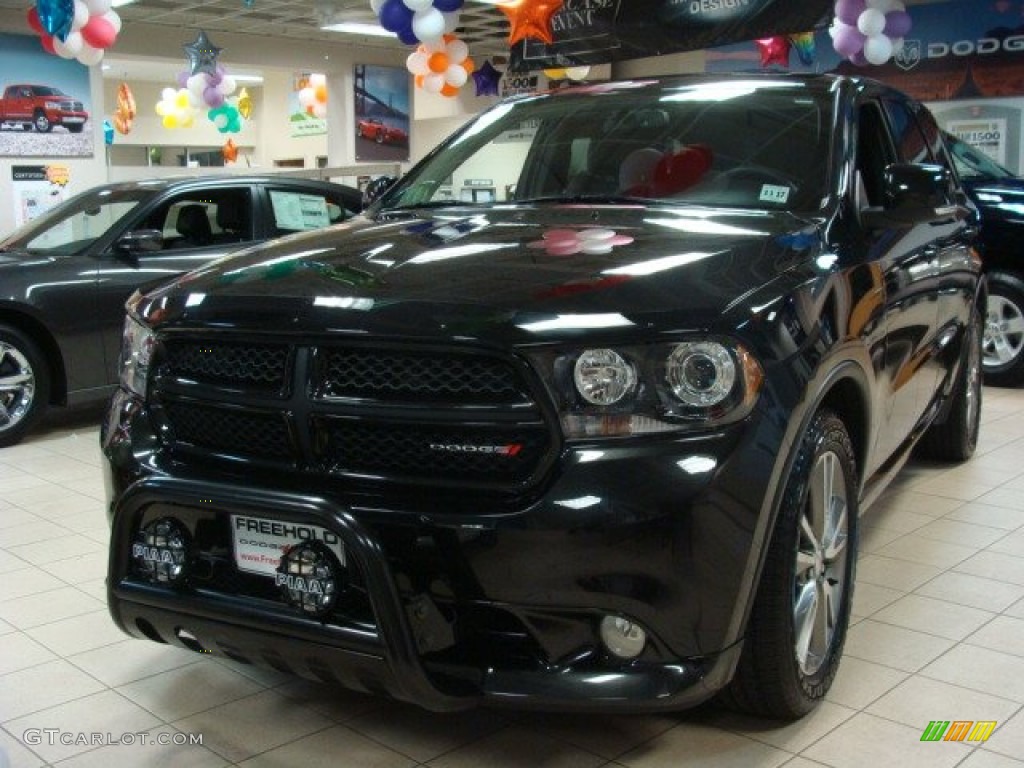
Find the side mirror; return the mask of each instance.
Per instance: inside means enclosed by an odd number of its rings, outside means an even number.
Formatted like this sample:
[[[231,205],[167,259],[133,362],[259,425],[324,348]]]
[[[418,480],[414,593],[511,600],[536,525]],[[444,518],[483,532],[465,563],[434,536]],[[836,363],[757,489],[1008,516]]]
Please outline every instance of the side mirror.
[[[867,228],[898,227],[936,221],[953,216],[957,213],[957,205],[947,196],[951,183],[949,171],[943,166],[931,164],[906,164],[898,163],[887,166],[884,178],[882,208],[867,208],[861,212],[862,221]]]
[[[363,196],[362,203],[365,208],[382,196],[384,192],[392,186],[399,178],[395,176],[382,176],[373,179],[367,183],[363,191]]]
[[[115,246],[117,251],[128,254],[144,252],[153,252],[162,250],[164,246],[164,240],[163,233],[156,229],[141,229],[127,232],[116,241]]]

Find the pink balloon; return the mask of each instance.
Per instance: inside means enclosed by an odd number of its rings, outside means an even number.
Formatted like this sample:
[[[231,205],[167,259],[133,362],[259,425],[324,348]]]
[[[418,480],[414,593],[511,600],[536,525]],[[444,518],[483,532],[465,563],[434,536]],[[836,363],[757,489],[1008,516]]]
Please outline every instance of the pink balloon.
[[[843,23],[850,26],[855,26],[860,15],[867,7],[865,0],[837,0],[835,7],[836,17]]]
[[[210,86],[205,89],[203,93],[203,97],[205,104],[211,108],[216,108],[220,106],[224,103],[224,96],[216,87]]]
[[[115,42],[117,35],[115,28],[111,23],[101,16],[94,16],[82,27],[81,32],[83,38],[87,44],[94,48],[105,49],[111,46]]]
[[[834,48],[841,56],[849,58],[862,50],[866,38],[856,27],[840,23],[836,25],[836,32],[833,39]]]
[[[905,11],[900,11],[892,11],[885,16],[886,23],[883,32],[889,39],[903,38],[911,30],[912,22],[910,15]]]

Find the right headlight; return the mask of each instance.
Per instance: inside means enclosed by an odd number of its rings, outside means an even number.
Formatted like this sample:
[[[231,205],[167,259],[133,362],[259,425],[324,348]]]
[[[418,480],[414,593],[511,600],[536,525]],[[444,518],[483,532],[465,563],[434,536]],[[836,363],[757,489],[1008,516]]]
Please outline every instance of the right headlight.
[[[155,340],[153,331],[141,322],[129,311],[125,319],[119,365],[121,386],[133,393],[145,398],[153,347]]]
[[[650,434],[698,428],[711,428],[739,420],[751,413],[763,381],[763,369],[746,348],[731,340],[702,338],[671,343],[532,351],[529,356],[545,380],[554,398],[565,437],[569,439]]]

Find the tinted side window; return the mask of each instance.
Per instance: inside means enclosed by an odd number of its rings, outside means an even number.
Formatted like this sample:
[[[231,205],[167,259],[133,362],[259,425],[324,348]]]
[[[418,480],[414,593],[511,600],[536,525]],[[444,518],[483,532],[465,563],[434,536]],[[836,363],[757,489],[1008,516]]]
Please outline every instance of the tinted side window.
[[[898,161],[908,163],[925,163],[934,162],[930,146],[909,103],[902,101],[887,99],[884,103],[896,145]]]
[[[268,191],[273,217],[274,236],[281,236],[298,232],[320,228],[344,221],[357,213],[347,209],[341,197],[329,193],[307,190],[276,188],[270,188]]]
[[[147,219],[142,227],[160,230],[164,236],[164,249],[198,248],[247,242],[253,240],[252,201],[251,190],[247,187],[189,191],[176,195],[163,202]]]

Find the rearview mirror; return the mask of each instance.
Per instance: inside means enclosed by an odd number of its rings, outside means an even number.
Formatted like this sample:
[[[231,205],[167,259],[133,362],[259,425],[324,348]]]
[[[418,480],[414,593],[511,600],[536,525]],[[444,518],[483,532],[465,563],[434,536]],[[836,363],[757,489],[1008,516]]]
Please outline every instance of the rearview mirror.
[[[115,246],[118,251],[125,253],[155,252],[163,249],[164,245],[163,233],[156,229],[141,229],[127,232],[117,240]]]

